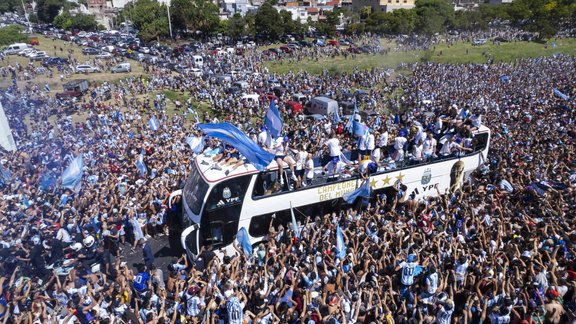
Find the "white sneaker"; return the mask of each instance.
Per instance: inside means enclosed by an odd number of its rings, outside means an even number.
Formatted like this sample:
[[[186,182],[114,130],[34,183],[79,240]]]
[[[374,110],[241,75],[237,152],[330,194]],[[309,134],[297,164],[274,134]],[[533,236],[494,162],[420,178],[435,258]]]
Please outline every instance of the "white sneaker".
[[[293,173],[291,178],[293,181],[297,181],[298,180],[294,173]]]

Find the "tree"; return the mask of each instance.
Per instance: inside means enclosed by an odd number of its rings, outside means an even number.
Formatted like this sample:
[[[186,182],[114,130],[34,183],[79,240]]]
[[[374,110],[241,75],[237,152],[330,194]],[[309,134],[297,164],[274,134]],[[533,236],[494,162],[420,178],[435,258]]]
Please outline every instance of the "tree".
[[[55,17],[59,15],[60,10],[66,5],[66,0],[37,0],[37,11],[38,19],[43,22],[48,23],[52,23]]]
[[[435,33],[441,33],[445,31],[446,27],[454,25],[454,10],[453,6],[444,0],[417,0],[415,9],[418,17],[418,22],[416,26],[417,31],[423,34],[431,35]]]
[[[19,42],[24,42],[27,40],[27,36],[22,33],[24,27],[17,25],[11,25],[0,29],[0,46],[3,46]]]
[[[171,16],[173,24],[176,29],[193,32],[199,31],[204,34],[210,34],[219,26],[218,6],[209,0],[172,0],[171,7]]]
[[[243,17],[238,13],[237,13],[228,19],[228,26],[226,34],[230,37],[235,40],[237,40],[246,35],[247,31],[247,28],[246,23]]]
[[[415,10],[399,9],[390,13],[391,17],[390,18],[391,32],[395,34],[411,34],[415,29],[417,24],[418,18]]]
[[[154,0],[139,0],[134,3],[130,3],[126,5],[120,14],[120,16],[129,17],[132,21],[135,27],[140,31],[140,35],[144,40],[149,41],[161,37],[165,37],[169,35],[169,30],[167,12],[166,6]]]
[[[89,15],[80,13],[73,16],[67,11],[64,11],[54,19],[53,24],[60,28],[67,30],[76,29],[86,31],[94,31],[98,30],[98,25],[93,15]]]
[[[18,0],[3,0],[1,1],[0,2],[0,13],[11,12],[18,11],[18,12],[22,10],[21,2]]]
[[[283,35],[284,31],[283,27],[281,23],[281,19],[280,15],[276,9],[268,2],[266,2],[259,8],[255,16],[255,30],[256,34],[273,41],[279,39]]]

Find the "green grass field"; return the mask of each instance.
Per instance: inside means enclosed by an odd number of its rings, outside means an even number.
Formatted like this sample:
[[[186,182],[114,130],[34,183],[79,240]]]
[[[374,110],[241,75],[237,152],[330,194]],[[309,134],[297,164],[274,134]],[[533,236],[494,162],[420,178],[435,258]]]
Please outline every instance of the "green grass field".
[[[348,73],[357,68],[361,69],[382,68],[397,68],[400,63],[412,63],[424,60],[440,63],[462,64],[469,63],[485,63],[489,58],[493,58],[495,62],[508,62],[518,58],[537,57],[548,56],[559,53],[571,55],[576,55],[576,39],[558,39],[556,48],[552,48],[550,41],[548,45],[534,42],[519,42],[501,43],[501,45],[494,45],[490,42],[480,46],[473,46],[469,43],[459,43],[452,46],[440,45],[428,51],[391,52],[386,55],[357,54],[356,59],[340,57],[333,58],[322,61],[304,60],[299,62],[286,60],[265,63],[270,72],[284,74],[290,72],[307,71],[313,74],[319,74],[325,70],[331,73]]]

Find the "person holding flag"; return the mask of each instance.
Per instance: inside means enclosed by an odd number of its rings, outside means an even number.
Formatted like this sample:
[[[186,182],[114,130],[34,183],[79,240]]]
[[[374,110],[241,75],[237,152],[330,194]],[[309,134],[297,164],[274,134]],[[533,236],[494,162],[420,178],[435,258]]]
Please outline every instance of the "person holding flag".
[[[407,299],[410,293],[411,293],[410,289],[414,282],[414,278],[424,271],[425,267],[418,265],[416,255],[411,254],[407,256],[407,260],[399,264],[395,269],[395,271],[401,270],[401,280],[400,295],[401,299]]]

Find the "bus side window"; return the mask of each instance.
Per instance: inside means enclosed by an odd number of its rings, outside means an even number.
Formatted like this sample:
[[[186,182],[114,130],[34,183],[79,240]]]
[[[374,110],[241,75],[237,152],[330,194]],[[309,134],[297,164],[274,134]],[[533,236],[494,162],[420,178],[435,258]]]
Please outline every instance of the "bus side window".
[[[265,172],[258,174],[254,188],[252,197],[259,197],[272,194],[271,190],[274,184],[277,180],[277,171],[272,171],[270,172]]]
[[[259,237],[267,235],[272,217],[273,214],[263,214],[265,215],[261,215],[253,217],[252,218],[248,230],[250,235],[253,237]]]
[[[488,141],[488,135],[487,133],[483,133],[475,136],[474,138],[476,142],[474,149],[475,152],[481,151],[485,149]]]

